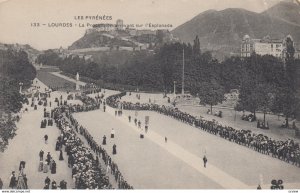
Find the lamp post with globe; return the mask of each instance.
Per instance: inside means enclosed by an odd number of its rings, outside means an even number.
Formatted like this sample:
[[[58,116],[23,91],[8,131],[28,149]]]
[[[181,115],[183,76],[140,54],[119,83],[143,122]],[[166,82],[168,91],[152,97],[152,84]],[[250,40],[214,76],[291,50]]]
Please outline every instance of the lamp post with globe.
[[[23,83],[21,82],[19,83],[20,89],[19,88],[20,95],[22,93],[22,89]]]

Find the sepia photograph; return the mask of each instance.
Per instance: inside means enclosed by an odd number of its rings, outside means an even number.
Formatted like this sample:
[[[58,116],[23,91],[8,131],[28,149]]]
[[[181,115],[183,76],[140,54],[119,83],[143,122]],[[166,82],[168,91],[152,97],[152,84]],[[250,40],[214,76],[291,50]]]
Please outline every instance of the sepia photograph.
[[[224,191],[232,190],[251,191],[283,190],[290,193],[298,193],[300,187],[300,0],[63,0],[0,0],[0,193],[54,190],[146,190],[165,191],[169,190]]]

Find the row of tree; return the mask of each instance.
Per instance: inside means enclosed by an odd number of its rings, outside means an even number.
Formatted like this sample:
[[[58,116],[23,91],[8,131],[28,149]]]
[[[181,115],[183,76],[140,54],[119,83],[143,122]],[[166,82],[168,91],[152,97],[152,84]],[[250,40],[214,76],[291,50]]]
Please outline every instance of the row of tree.
[[[0,151],[4,151],[5,148],[8,144],[8,140],[12,138],[15,134],[16,128],[12,114],[18,112],[22,108],[22,104],[25,98],[19,93],[20,82],[24,88],[29,86],[36,75],[35,67],[29,62],[27,53],[23,51],[5,50],[0,50],[0,106]]]
[[[81,59],[77,56],[72,56],[62,59],[55,56],[62,71],[74,75],[79,72],[80,75],[89,77],[93,79],[116,84],[130,85],[141,90],[153,90],[171,92],[173,91],[174,81],[176,81],[176,90],[179,91],[181,87],[183,60],[184,54],[185,72],[185,90],[200,98],[202,104],[213,106],[225,100],[223,95],[233,89],[238,89],[240,93],[238,105],[235,108],[239,110],[246,110],[254,113],[259,110],[265,112],[283,113],[287,117],[294,116],[299,103],[296,93],[296,89],[297,67],[300,67],[300,61],[293,58],[294,52],[293,43],[291,39],[287,39],[287,52],[285,60],[279,59],[269,55],[262,56],[254,54],[247,58],[234,57],[228,58],[221,62],[215,60],[210,52],[201,52],[199,39],[196,37],[193,44],[175,43],[165,44],[151,53],[144,51],[139,51],[133,52],[133,56],[122,66],[114,65],[116,66],[109,65],[104,61],[97,63]]]

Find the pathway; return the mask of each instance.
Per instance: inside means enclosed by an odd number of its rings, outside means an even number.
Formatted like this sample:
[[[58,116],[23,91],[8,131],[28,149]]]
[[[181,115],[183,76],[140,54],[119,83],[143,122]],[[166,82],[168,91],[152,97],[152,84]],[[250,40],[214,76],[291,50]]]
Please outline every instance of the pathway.
[[[226,189],[230,189],[234,187],[238,189],[248,189],[249,186],[237,179],[229,175],[211,164],[208,164],[206,168],[203,167],[203,163],[202,159],[195,155],[189,152],[180,146],[170,140],[165,144],[164,138],[157,133],[151,130],[147,134],[147,138],[158,145],[165,150],[195,169],[203,175],[221,186]],[[126,115],[122,114],[124,115],[116,118],[120,120],[125,124],[129,126],[137,132],[139,133],[142,131],[131,123],[130,125]],[[108,106],[107,111],[110,115],[115,117],[115,112],[113,108],[109,107]]]
[[[59,161],[59,152],[55,150],[55,146],[56,140],[60,133],[56,126],[48,126],[43,129],[40,128],[40,124],[43,117],[43,111],[44,107],[38,105],[38,110],[33,110],[33,108],[24,104],[23,110],[28,107],[28,112],[23,113],[20,120],[17,124],[16,136],[11,140],[9,142],[8,148],[2,153],[0,153],[0,176],[4,184],[3,188],[8,188],[9,182],[9,177],[12,171],[15,171],[18,176],[19,162],[23,160],[26,164],[24,171],[28,179],[28,187],[31,189],[43,189],[44,185],[44,181],[47,176],[52,180],[56,181],[58,185],[61,180],[66,180],[68,188],[73,188],[74,184],[71,175],[71,169],[68,168],[66,159],[68,155],[64,154],[65,161]],[[55,174],[48,173],[38,172],[39,158],[40,149],[44,151],[44,159],[48,151],[57,163],[57,173]],[[43,90],[47,87],[37,79],[34,80],[34,85],[39,86]],[[48,144],[45,144],[43,136],[47,134],[49,137]],[[51,97],[52,103],[54,105],[54,97],[57,93]],[[50,111],[50,106],[46,108]],[[31,104],[31,99],[29,99],[29,100]]]
[[[74,79],[61,74],[60,72],[49,72],[52,74],[59,77],[74,83],[77,83],[77,81]],[[84,86],[87,84],[85,82],[79,81],[78,82],[78,83],[80,86]]]

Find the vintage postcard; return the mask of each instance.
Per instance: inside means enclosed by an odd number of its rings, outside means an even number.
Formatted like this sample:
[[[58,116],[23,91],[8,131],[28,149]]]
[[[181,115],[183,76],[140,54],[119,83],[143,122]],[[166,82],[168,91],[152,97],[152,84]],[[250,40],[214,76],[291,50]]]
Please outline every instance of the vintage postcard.
[[[28,192],[38,190],[134,189],[141,190],[153,189],[157,190],[192,189],[201,191],[210,190],[255,190],[286,189],[297,193],[300,187],[300,0],[88,0],[0,0],[0,188],[12,192],[20,189]]]

